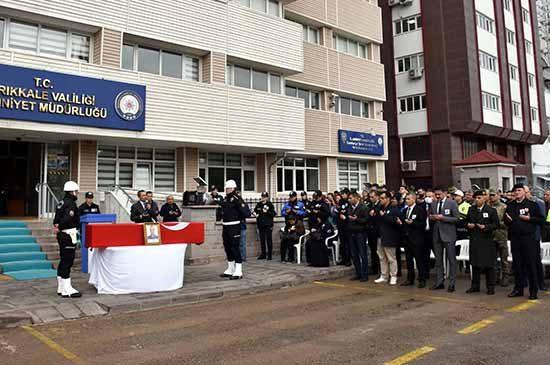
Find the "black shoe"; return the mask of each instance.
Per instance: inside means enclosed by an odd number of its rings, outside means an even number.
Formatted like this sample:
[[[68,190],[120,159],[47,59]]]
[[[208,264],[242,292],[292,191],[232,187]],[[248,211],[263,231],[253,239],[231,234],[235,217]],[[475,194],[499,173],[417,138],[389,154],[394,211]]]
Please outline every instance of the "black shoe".
[[[272,257],[270,256],[266,258],[268,259],[266,260],[271,261],[272,259]]]
[[[447,292],[451,293],[454,292],[455,292],[455,286],[449,286],[447,290]]]
[[[227,274],[220,274],[219,276],[222,278],[228,278],[232,276],[233,275]]]
[[[410,281],[408,280],[406,281],[401,283],[400,286],[412,286],[414,285],[414,281]]]
[[[424,281],[419,281],[417,287],[420,288],[425,288],[426,286],[426,282]]]
[[[509,298],[518,297],[523,297],[523,291],[520,291],[516,289],[515,289],[510,293],[508,295]]]
[[[444,285],[442,284],[438,285],[434,285],[429,289],[432,290],[441,290],[445,289]]]
[[[360,278],[356,276],[355,276],[351,278],[350,277],[350,281],[356,281],[360,280]]]
[[[257,259],[259,260],[263,260],[266,259],[266,255],[262,255],[264,254],[260,255]]]
[[[528,299],[531,300],[537,300],[538,298],[536,294],[530,294]]]
[[[233,274],[230,278],[230,280],[238,280],[242,278],[242,276],[233,276]]]
[[[352,263],[345,263],[344,266],[348,267],[352,266]]]
[[[487,295],[494,295],[495,293],[495,288],[493,287],[491,287],[487,289]]]
[[[465,293],[469,294],[473,293],[477,293],[481,291],[480,290],[479,288],[469,287],[471,288],[467,289]]]
[[[361,277],[360,282],[368,282],[369,279],[367,278],[362,278]]]

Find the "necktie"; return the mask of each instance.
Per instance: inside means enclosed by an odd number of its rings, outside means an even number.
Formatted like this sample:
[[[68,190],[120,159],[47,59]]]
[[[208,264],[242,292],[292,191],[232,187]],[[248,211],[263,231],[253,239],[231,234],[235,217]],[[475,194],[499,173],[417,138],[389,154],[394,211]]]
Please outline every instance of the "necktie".
[[[438,206],[437,213],[440,214],[441,214],[441,210],[443,202],[444,201],[440,201],[438,204]]]
[[[409,207],[407,213],[407,219],[410,219],[412,213],[412,209],[413,208]]]

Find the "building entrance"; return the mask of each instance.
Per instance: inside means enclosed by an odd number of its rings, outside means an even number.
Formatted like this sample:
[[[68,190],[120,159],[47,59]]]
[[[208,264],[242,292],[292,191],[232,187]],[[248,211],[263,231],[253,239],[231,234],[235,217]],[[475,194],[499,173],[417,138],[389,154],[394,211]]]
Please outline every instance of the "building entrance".
[[[41,172],[43,153],[43,144],[39,143],[22,142],[14,141],[0,141],[0,217],[13,217],[36,216],[38,212],[38,195],[35,189],[36,184],[40,182],[42,177]]]

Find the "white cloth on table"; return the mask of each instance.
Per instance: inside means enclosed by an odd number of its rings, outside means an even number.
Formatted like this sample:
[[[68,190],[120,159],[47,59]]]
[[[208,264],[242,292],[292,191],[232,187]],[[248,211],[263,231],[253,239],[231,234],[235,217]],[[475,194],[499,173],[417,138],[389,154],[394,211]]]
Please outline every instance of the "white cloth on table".
[[[89,270],[90,274],[89,283],[95,286],[100,294],[119,294],[144,293],[175,290],[183,287],[184,275],[184,261],[187,244],[165,244],[167,245],[113,247],[94,249],[90,259]]]

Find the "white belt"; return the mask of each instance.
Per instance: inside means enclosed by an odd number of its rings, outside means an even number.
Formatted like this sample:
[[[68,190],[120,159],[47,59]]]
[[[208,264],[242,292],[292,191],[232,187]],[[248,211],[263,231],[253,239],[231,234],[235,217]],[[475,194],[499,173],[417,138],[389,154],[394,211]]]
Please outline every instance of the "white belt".
[[[77,232],[78,232],[76,228],[72,228],[70,229],[66,229],[61,232],[63,232],[69,235],[71,238],[72,243],[76,243],[77,241]]]
[[[240,224],[242,223],[239,221],[233,221],[231,222],[223,222],[222,225],[226,226],[230,226]]]

